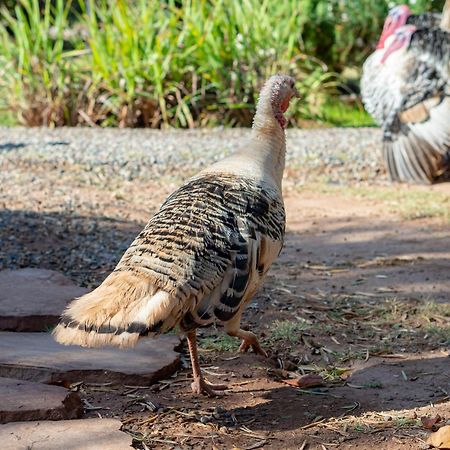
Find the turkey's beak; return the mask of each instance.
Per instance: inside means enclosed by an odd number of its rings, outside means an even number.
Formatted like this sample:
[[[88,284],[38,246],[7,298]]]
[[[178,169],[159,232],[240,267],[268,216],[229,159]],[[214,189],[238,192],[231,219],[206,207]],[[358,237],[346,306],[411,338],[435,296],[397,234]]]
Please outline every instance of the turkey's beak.
[[[293,97],[298,98],[300,98],[300,94],[296,87],[294,87],[293,90]]]

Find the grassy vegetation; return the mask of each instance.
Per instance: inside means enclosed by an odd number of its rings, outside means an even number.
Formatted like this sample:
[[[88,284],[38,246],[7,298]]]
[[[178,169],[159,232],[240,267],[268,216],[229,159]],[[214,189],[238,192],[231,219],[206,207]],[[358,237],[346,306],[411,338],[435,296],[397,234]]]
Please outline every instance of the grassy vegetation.
[[[438,303],[434,301],[403,301],[392,299],[382,301],[375,305],[361,302],[356,300],[342,300],[342,304],[352,305],[353,311],[359,310],[358,316],[365,316],[365,323],[357,325],[360,337],[367,337],[374,341],[380,338],[378,347],[370,349],[371,354],[384,354],[391,347],[394,341],[398,339],[398,344],[409,342],[414,342],[418,345],[426,341],[432,341],[438,346],[447,346],[450,338],[450,305],[445,303]],[[345,307],[342,307],[341,321],[345,319]],[[340,320],[335,318],[339,322]]]
[[[189,127],[208,125],[250,125],[258,92],[263,80],[279,71],[292,74],[296,79],[303,98],[293,115],[293,121],[312,119],[336,125],[369,124],[368,118],[361,109],[328,102],[341,81],[337,72],[347,65],[358,67],[375,43],[388,7],[388,1],[352,0],[348,2],[315,0],[277,2],[254,0],[227,2],[220,0],[179,1],[171,0],[99,0],[95,2],[84,0],[21,0],[8,3],[0,9],[0,88],[5,94],[0,101],[0,108],[14,113],[20,123],[31,125],[73,125],[77,124],[162,127],[166,126]],[[416,1],[414,6],[420,10],[429,8],[432,2]]]
[[[376,126],[373,120],[365,110],[363,106],[360,102],[355,102],[347,103],[331,96],[322,107],[322,114],[321,121],[326,125],[342,127],[367,127]]]
[[[199,339],[199,344],[202,349],[213,351],[221,351],[223,352],[228,351],[237,351],[240,344],[239,339],[229,336],[225,334],[220,333],[213,336],[204,337]]]
[[[289,343],[294,344],[300,341],[301,333],[310,327],[309,323],[303,320],[285,320],[283,321],[277,320],[273,322],[271,327],[270,334],[267,340],[272,343],[280,342],[280,341]]]

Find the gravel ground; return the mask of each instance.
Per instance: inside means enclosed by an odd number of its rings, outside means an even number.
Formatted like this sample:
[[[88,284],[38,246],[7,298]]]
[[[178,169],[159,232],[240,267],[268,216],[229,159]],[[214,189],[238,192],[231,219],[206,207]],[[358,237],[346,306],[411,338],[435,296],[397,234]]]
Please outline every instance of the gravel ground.
[[[0,128],[0,268],[40,267],[62,271],[80,285],[91,287],[99,283],[115,265],[121,255],[164,198],[179,185],[181,181],[214,161],[223,157],[245,143],[251,131],[247,129],[172,130],[168,131],[125,129],[60,128],[56,129],[32,128]],[[380,143],[379,129],[347,129],[288,130],[287,149],[286,188],[315,181],[319,178],[323,181],[342,184],[359,182],[386,183],[385,176],[378,158]]]
[[[149,180],[182,170],[183,174],[192,173],[216,160],[220,159],[246,143],[251,131],[246,129],[172,130],[168,131],[125,129],[60,128],[56,129],[34,128],[0,128],[0,166],[10,169],[17,164],[32,165],[37,163],[61,166],[68,165],[77,166],[78,171],[94,177],[119,177],[126,180]],[[333,183],[351,180],[360,181],[365,179],[373,181],[380,178],[380,134],[378,129],[371,128],[347,129],[287,130],[287,167],[299,169],[306,174],[311,173],[326,172]],[[11,175],[3,173],[2,177]]]

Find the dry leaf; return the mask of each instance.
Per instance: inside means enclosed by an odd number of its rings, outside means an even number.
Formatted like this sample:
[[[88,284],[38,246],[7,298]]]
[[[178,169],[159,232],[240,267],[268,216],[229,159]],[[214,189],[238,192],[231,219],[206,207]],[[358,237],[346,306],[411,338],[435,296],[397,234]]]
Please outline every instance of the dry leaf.
[[[422,426],[426,429],[432,430],[435,431],[437,427],[435,425],[441,421],[441,417],[438,415],[437,414],[434,418],[430,417],[421,417]]]
[[[427,444],[431,445],[436,448],[443,449],[450,449],[450,425],[446,425],[430,435],[427,441]]]
[[[287,384],[295,387],[304,388],[322,386],[324,382],[323,377],[317,374],[306,374],[295,379],[291,379],[283,380],[283,382]]]

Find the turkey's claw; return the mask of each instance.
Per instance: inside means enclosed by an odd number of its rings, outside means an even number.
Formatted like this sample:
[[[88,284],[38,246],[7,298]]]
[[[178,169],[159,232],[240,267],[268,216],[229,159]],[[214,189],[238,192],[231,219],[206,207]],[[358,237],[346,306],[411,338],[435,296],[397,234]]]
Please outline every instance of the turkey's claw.
[[[243,340],[239,348],[240,353],[244,353],[248,351],[250,347],[251,347],[254,353],[257,354],[261,355],[267,358],[268,356],[267,352],[262,348],[258,341],[256,337],[253,338],[255,339],[243,339]]]
[[[204,394],[210,397],[220,396],[224,395],[224,390],[228,389],[227,385],[219,385],[211,384],[207,382],[202,377],[198,377],[191,383],[191,387],[194,394]]]

